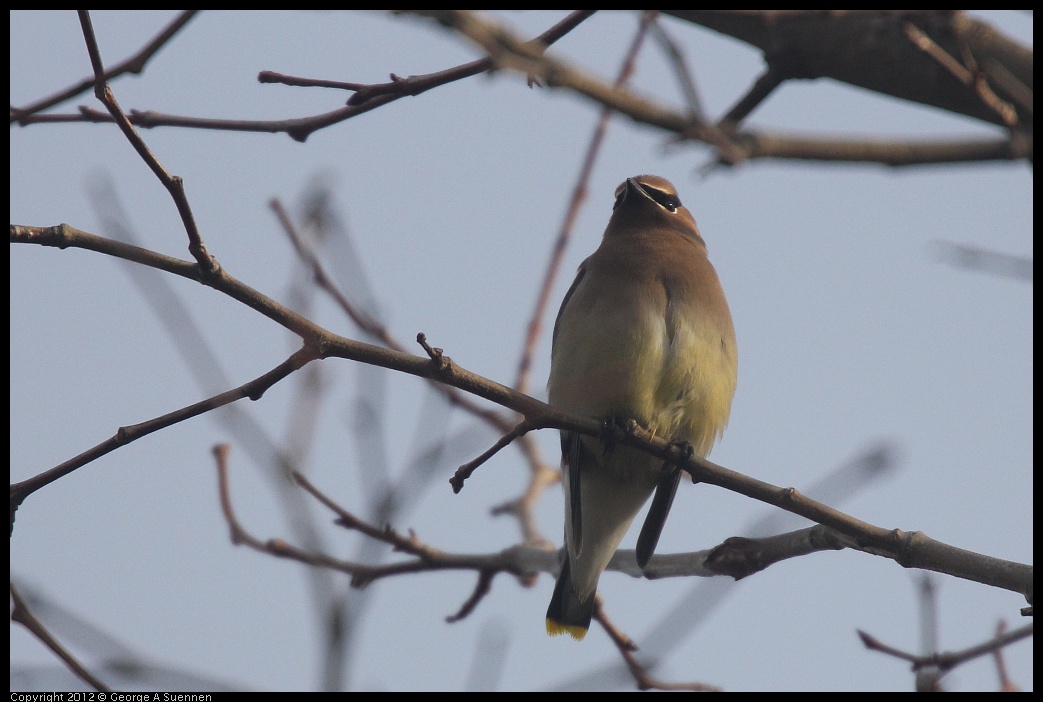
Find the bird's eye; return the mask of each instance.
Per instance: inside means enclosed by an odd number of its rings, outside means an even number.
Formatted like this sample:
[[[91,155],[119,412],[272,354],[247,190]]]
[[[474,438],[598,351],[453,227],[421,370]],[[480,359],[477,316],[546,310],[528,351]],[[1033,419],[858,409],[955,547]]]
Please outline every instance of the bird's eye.
[[[644,186],[645,192],[655,201],[660,205],[672,213],[677,211],[681,204],[679,197],[675,194],[653,188],[648,186]]]

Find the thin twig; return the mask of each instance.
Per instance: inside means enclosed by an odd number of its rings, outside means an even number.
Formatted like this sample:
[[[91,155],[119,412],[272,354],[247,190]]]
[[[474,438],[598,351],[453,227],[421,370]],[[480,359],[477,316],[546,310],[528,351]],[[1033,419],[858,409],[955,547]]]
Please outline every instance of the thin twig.
[[[658,11],[645,11],[652,16],[651,28],[653,33],[665,50],[668,58],[673,67],[690,114],[702,121],[706,121],[706,114],[698,91],[696,87],[694,77],[688,66],[684,53],[679,45],[667,31],[659,19]]]
[[[1030,257],[1006,254],[979,247],[940,241],[935,243],[938,258],[950,265],[969,270],[985,272],[1032,283],[1034,273],[1034,262]]]
[[[868,524],[804,496],[793,488],[780,488],[694,456],[690,456],[671,443],[636,426],[618,440],[678,466],[691,474],[696,481],[714,485],[771,504],[832,528],[857,540],[863,551],[895,560],[899,565],[937,571],[1031,596],[1032,567],[962,550],[937,541],[921,533],[886,529]],[[603,434],[602,423],[593,418],[568,415],[536,399],[489,380],[452,363],[451,372],[443,372],[428,359],[402,354],[380,347],[337,336],[307,320],[302,320],[281,306],[223,273],[219,281],[210,285],[300,332],[308,344],[314,346],[319,358],[338,357],[376,365],[445,383],[516,411],[540,427],[562,429],[596,437]],[[11,241],[43,243],[61,247],[75,245],[113,253],[192,277],[184,268],[198,269],[193,265],[79,231],[67,226],[44,228],[11,225]]]
[[[783,81],[783,75],[769,63],[768,68],[757,79],[747,92],[721,119],[718,126],[724,129],[733,128],[739,124],[777,88]]]
[[[395,338],[387,327],[350,301],[326,270],[320,259],[306,243],[279,199],[274,198],[269,201],[269,205],[275,214],[302,261],[310,268],[316,282],[341,308],[359,328],[391,349],[406,354],[405,346]],[[503,413],[481,406],[468,397],[445,385],[435,384],[434,387],[443,394],[450,404],[465,410],[501,431],[507,431],[510,425]]]
[[[492,570],[480,570],[478,576],[475,586],[470,597],[464,602],[456,613],[445,618],[446,623],[455,623],[462,620],[471,614],[483,598],[491,592],[491,585],[494,578],[498,571]]]
[[[683,114],[626,90],[607,83],[569,64],[538,51],[503,26],[484,19],[473,11],[410,11],[435,20],[468,38],[488,53],[498,66],[534,76],[551,88],[564,88],[644,123],[706,143],[725,153],[726,158],[742,158],[725,133],[689,114]]]
[[[961,664],[984,655],[989,655],[1006,646],[1031,636],[1034,630],[1031,623],[1012,631],[999,633],[987,641],[960,651],[927,655],[916,655],[888,645],[871,635],[861,630],[857,632],[864,645],[868,648],[911,663],[914,671],[927,667],[936,667],[940,670],[947,672]]]
[[[662,680],[652,675],[648,667],[637,658],[636,653],[638,648],[634,641],[617,627],[607,616],[604,610],[604,602],[599,593],[595,601],[594,620],[598,622],[604,629],[622,657],[639,690],[645,691],[654,689],[661,690],[694,691],[721,691],[718,687],[696,682],[670,682]]]
[[[10,484],[11,529],[13,533],[16,510],[33,493],[85,465],[129,443],[155,432],[243,398],[259,399],[267,389],[292,373],[318,357],[314,348],[305,346],[270,371],[236,388],[138,424],[120,427],[113,436],[82,453],[50,469],[23,481]]]
[[[184,10],[179,15],[137,53],[105,71],[104,80],[108,82],[126,73],[141,74],[147,63],[200,11],[196,10]],[[25,118],[73,98],[91,89],[96,85],[97,79],[96,75],[85,79],[48,97],[42,98],[22,108],[11,107],[11,123],[19,122],[23,127],[26,123]]]
[[[539,291],[536,304],[530,319],[514,385],[521,392],[527,392],[532,360],[542,329],[542,323],[552,290],[578,215],[587,196],[587,186],[602,145],[613,111],[606,107],[601,110],[598,120],[587,147],[568,207],[554,244]],[[642,19],[623,61],[614,85],[619,88],[626,84],[633,72],[637,57],[647,32],[650,21],[649,15],[642,15]]]
[[[463,484],[478,467],[516,439],[539,427],[538,423],[524,420],[498,439],[495,444],[476,458],[460,466],[450,480],[454,493],[458,493],[463,489]]]
[[[1005,692],[1019,692],[1022,690],[1011,680],[1006,666],[1002,648],[998,648],[992,653],[1000,685],[1000,691]],[[1006,632],[1007,628],[1006,621],[1000,620],[997,624],[995,636],[1000,637]]]
[[[189,239],[189,250],[198,263],[201,272],[204,277],[215,275],[219,270],[219,264],[209,253],[203,241],[186,195],[181,177],[170,175],[144,142],[120,107],[108,83],[88,10],[77,10],[95,76],[94,92],[96,96],[105,106],[111,116],[135,150],[168,191],[180,215]]]
[[[12,581],[10,585],[11,594],[14,605],[11,612],[11,620],[23,625],[57,656],[58,656],[75,675],[99,692],[111,692],[111,688],[92,674],[63,646],[54,637],[40,621],[36,618]]]
[[[255,120],[198,118],[147,111],[132,110],[128,117],[131,124],[145,129],[163,126],[230,131],[273,133],[285,133],[295,141],[304,142],[315,132],[368,112],[408,95],[417,94],[433,87],[490,70],[491,64],[475,62],[418,78],[412,85],[410,79],[399,79],[386,86],[364,86],[362,90],[371,90],[371,96],[336,110],[308,117],[277,120]],[[118,121],[114,116],[81,106],[77,115],[25,115],[20,124],[71,122],[94,122],[103,123]],[[538,42],[548,45],[558,40],[596,11],[578,10],[540,35]],[[260,82],[300,82],[308,79],[289,77],[268,71],[259,75]]]
[[[224,444],[213,447],[217,465],[219,497],[232,542],[266,554],[349,574],[353,587],[364,587],[376,579],[411,573],[450,570],[463,570],[507,572],[520,577],[528,576],[533,570],[550,569],[555,554],[544,550],[523,546],[514,546],[494,554],[455,554],[439,550],[424,543],[414,534],[403,536],[390,527],[380,528],[359,518],[324,495],[299,474],[294,476],[298,483],[339,516],[337,522],[368,537],[392,544],[396,550],[411,555],[411,560],[382,565],[371,565],[338,559],[322,553],[308,552],[277,538],[264,541],[250,534],[238,521],[232,504],[228,476],[229,445]]]
[[[911,43],[932,58],[958,81],[973,90],[984,105],[994,112],[1007,126],[1015,126],[1018,122],[1017,111],[1008,103],[997,96],[985,82],[977,79],[976,72],[969,69],[948,53],[927,34],[911,22],[907,21],[903,25],[903,30]]]

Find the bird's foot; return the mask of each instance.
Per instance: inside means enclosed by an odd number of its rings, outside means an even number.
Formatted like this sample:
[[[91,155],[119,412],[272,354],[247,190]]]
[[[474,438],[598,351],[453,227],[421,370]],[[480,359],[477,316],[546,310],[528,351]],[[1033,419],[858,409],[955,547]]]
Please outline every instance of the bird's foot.
[[[687,441],[672,441],[671,446],[679,450],[682,454],[683,458],[687,461],[695,456],[695,450],[693,445]],[[675,470],[685,470],[680,466],[668,461],[663,464],[663,473],[669,473]],[[694,475],[693,480],[694,483]]]
[[[635,419],[616,416],[612,416],[603,421],[600,439],[603,447],[603,455],[608,455],[612,452],[619,441],[626,436],[632,434],[638,425]]]

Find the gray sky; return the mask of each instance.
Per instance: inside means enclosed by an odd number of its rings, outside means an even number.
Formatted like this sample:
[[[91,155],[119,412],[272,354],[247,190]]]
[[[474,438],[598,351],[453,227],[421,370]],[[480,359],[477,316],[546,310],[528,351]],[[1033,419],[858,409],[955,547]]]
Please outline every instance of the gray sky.
[[[670,145],[660,131],[615,119],[547,312],[546,331],[579,262],[596,247],[610,212],[614,187],[627,176],[652,172],[671,179],[699,223],[732,308],[740,352],[739,381],[729,428],[710,459],[775,484],[805,488],[880,441],[895,449],[896,470],[838,507],[879,527],[919,530],[952,545],[1019,562],[1032,562],[1032,287],[1023,281],[959,269],[939,262],[938,241],[1032,258],[1032,173],[1023,163],[910,169],[761,162],[700,177],[706,148]],[[466,369],[511,384],[537,289],[598,112],[587,101],[563,92],[526,87],[524,77],[504,72],[460,81],[317,132],[304,145],[280,135],[159,128],[141,134],[170,172],[181,175],[208,248],[234,277],[285,303],[296,267],[292,250],[266,203],[276,196],[292,207],[318,175],[330,182],[388,326],[410,349],[419,330]],[[11,573],[154,663],[255,690],[315,689],[320,683],[318,628],[304,567],[231,545],[217,500],[211,445],[234,439],[216,417],[204,416],[139,441],[34,494],[20,510],[11,547]],[[207,397],[121,263],[96,253],[18,245],[11,248],[11,479],[29,478],[108,438],[119,427],[151,418]],[[906,664],[863,650],[856,627],[906,650],[918,650],[917,573],[865,554],[841,551],[792,560],[739,583],[696,629],[666,651],[656,674],[670,681],[697,680],[732,690],[904,690],[913,684]],[[347,94],[256,83],[259,70],[366,83],[448,68],[478,56],[471,46],[429,23],[381,14],[204,12],[138,76],[113,84],[122,107],[195,116],[272,119],[311,115],[339,108]],[[543,618],[554,580],[545,574],[529,589],[504,574],[469,619],[447,624],[475,584],[471,573],[434,573],[383,580],[371,587],[350,685],[360,689],[462,689],[477,652],[505,647],[499,689],[555,689],[611,669],[595,686],[629,688],[613,646],[596,626],[582,644],[545,637]],[[11,129],[11,223],[66,224],[105,235],[89,191],[110,180],[145,247],[186,259],[186,237],[170,197],[112,125],[38,125]],[[997,132],[986,125],[823,81],[787,84],[753,115],[753,127],[853,135],[988,136]],[[458,496],[448,486],[452,463],[393,525],[447,551],[493,553],[518,541],[517,524],[487,510],[519,494],[528,474],[513,448],[481,467]],[[178,293],[234,386],[269,370],[296,346],[285,330],[210,289],[157,273]],[[75,12],[11,13],[11,104],[23,105],[87,76],[89,63]],[[330,359],[321,365],[329,387],[308,469],[312,481],[350,508],[365,512],[366,483],[350,423],[361,371],[352,363]],[[708,549],[772,510],[715,488],[685,486],[678,495],[658,553]],[[759,54],[728,38],[666,20],[685,51],[709,115],[720,116],[763,69]],[[937,578],[940,648],[953,651],[985,640],[1001,618],[1019,627],[1019,596],[947,577]],[[658,651],[647,635],[700,582],[635,580],[609,572],[600,582],[612,618],[647,651]],[[387,466],[394,481],[442,420],[421,381],[387,372]],[[603,12],[561,41],[555,50],[609,80],[615,75],[636,23],[630,14]],[[245,451],[235,446],[231,482],[239,517],[256,536],[292,538],[283,510]],[[173,17],[173,12],[92,13],[104,60],[111,64],[134,52]],[[285,437],[297,383],[286,381],[243,409],[280,441]],[[677,87],[659,49],[649,44],[633,81],[639,91],[681,104]],[[11,666],[58,666],[54,658],[21,627],[11,627]],[[955,690],[995,690],[993,663],[987,657],[959,669],[946,682]],[[453,412],[449,432],[469,431],[457,462],[478,454],[496,438],[467,414]],[[1024,641],[1005,653],[1015,683],[1033,689],[1032,644]],[[538,507],[538,527],[560,542],[562,498],[554,488]],[[327,514],[313,509],[336,556],[357,558],[359,538],[328,527]],[[539,33],[564,16],[559,11],[503,14],[522,32]],[[1031,46],[1031,15],[990,11],[987,18]],[[324,298],[312,316],[338,334],[361,336]],[[533,393],[543,397],[551,346],[545,333],[535,360]],[[547,459],[556,463],[556,434],[537,437]],[[100,104],[87,94],[59,111]]]

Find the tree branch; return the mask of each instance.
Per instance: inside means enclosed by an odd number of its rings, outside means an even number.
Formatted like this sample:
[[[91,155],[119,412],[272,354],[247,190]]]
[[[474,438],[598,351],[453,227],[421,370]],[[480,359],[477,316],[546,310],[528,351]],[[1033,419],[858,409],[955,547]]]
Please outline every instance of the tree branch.
[[[669,441],[655,436],[635,424],[617,440],[677,465],[691,474],[694,481],[711,484],[778,507],[830,527],[856,540],[860,549],[895,560],[899,565],[937,571],[1020,593],[1032,600],[1032,567],[973,553],[931,539],[922,533],[886,529],[869,524],[807,498],[792,488],[781,488],[728,469],[698,457],[688,455]],[[310,353],[317,353],[320,358],[338,357],[376,365],[447,384],[520,413],[532,428],[557,428],[597,437],[603,433],[602,423],[598,419],[568,415],[540,401],[457,366],[447,355],[425,359],[337,336],[300,317],[221,271],[217,281],[207,280],[208,284],[300,332]],[[195,265],[75,230],[65,225],[49,228],[11,226],[11,240],[61,247],[79,246],[109,253],[191,277]]]

